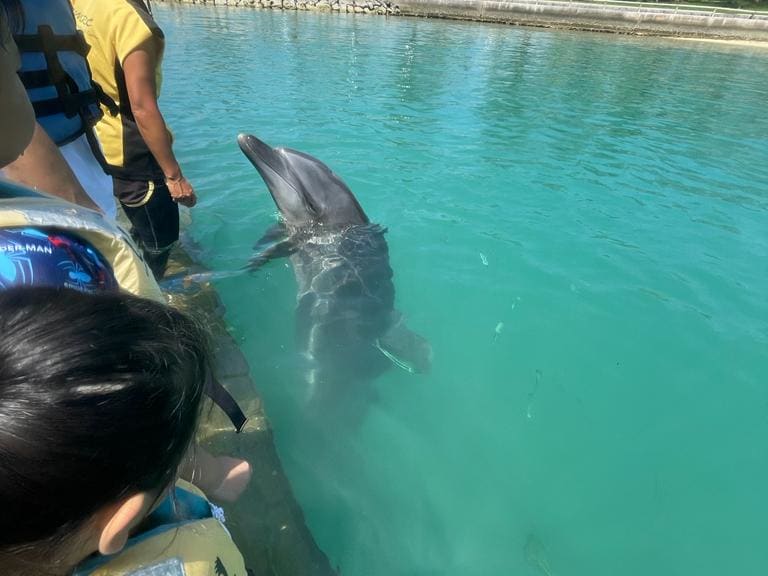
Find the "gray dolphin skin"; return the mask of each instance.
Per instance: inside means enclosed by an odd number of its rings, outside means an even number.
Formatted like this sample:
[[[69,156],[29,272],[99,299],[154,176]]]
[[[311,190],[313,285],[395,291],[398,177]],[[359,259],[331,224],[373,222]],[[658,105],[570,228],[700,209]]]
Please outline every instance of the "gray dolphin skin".
[[[323,163],[310,155],[286,148],[272,148],[254,136],[241,134],[237,137],[240,148],[262,177],[281,215],[281,221],[258,242],[249,268],[256,269],[274,258],[290,256],[298,287],[296,315],[297,346],[309,362],[305,377],[312,393],[372,380],[394,364],[410,372],[421,373],[429,371],[432,355],[429,343],[406,327],[401,314],[394,309],[395,292],[384,227],[371,223],[355,197],[346,184]]]

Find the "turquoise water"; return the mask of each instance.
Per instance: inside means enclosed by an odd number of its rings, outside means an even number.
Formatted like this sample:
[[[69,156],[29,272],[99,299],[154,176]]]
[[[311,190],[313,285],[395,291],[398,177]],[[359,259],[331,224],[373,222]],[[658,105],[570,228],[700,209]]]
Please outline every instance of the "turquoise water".
[[[190,233],[203,247],[204,263],[219,271],[237,270],[248,260],[254,243],[275,219],[275,206],[233,140],[239,131],[249,131],[272,143],[307,151],[327,162],[349,184],[372,219],[386,225],[399,308],[435,349],[432,374],[417,377],[395,368],[368,388],[351,386],[334,411],[317,413],[307,401],[294,346],[295,282],[288,261],[275,261],[258,273],[219,280],[229,322],[247,355],[273,425],[281,457],[317,540],[344,575],[760,575],[768,573],[768,355],[768,118],[765,114],[768,52],[704,44],[433,21],[188,7],[155,8],[168,37],[164,106],[174,129],[182,165],[201,196]]]

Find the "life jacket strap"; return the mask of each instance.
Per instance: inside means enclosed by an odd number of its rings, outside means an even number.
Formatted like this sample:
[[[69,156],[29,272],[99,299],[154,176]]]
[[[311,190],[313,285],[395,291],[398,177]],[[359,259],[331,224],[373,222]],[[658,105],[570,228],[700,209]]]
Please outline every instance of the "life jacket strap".
[[[112,116],[116,116],[119,112],[119,108],[114,100],[105,93],[101,86],[92,81],[92,89],[76,93],[81,102],[72,105],[87,106],[93,103],[100,103],[104,105]],[[27,90],[35,89],[50,86],[51,82],[49,71],[45,69],[40,70],[28,71],[19,71],[18,75]],[[64,112],[64,107],[57,108],[47,101],[42,101],[38,104],[34,104],[37,117],[51,115]]]
[[[224,387],[213,375],[210,375],[205,387],[205,393],[227,416],[238,434],[240,433],[248,420],[244,413],[230,393]]]
[[[40,70],[28,71],[19,71],[18,75],[24,86],[27,90],[40,88],[50,86],[50,77],[49,72],[45,69]]]
[[[20,72],[19,77],[28,90],[50,86],[56,89],[57,97],[33,102],[34,110],[37,118],[62,114],[69,118],[79,115],[88,127],[95,121],[94,112],[89,111],[91,106],[102,102],[113,117],[119,113],[118,105],[97,84],[91,81],[91,89],[81,90],[77,83],[66,71],[61,64],[58,52],[71,51],[85,59],[90,49],[81,31],[71,34],[56,34],[50,25],[39,25],[36,34],[20,34],[13,37],[21,53],[42,53],[46,61],[46,69]]]
[[[65,94],[60,97],[37,101],[33,102],[33,107],[37,118],[59,114],[64,114],[66,117],[71,118],[79,114],[83,108],[99,102],[99,98],[93,89],[73,94]]]
[[[112,117],[116,117],[119,113],[119,107],[115,101],[107,94],[99,84],[92,80],[92,86],[97,96],[99,102],[103,104],[107,109]]]
[[[83,34],[79,31],[73,34],[55,34],[49,25],[40,25],[37,34],[22,34],[14,35],[14,40],[20,53],[31,52],[41,52],[46,54],[52,51],[71,51],[76,53],[85,58],[89,52],[90,48],[85,39]]]

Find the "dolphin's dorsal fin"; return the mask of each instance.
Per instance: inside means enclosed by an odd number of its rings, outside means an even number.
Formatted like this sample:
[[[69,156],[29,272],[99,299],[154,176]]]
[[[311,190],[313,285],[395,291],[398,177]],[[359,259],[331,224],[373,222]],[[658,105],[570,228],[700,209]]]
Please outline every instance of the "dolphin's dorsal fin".
[[[412,331],[406,326],[401,313],[394,311],[393,316],[393,321],[388,331],[375,342],[375,346],[395,365],[411,373],[428,373],[431,367],[432,357],[432,348],[426,339]]]
[[[273,259],[290,256],[296,249],[295,244],[290,236],[284,224],[278,223],[268,229],[265,233],[254,246],[255,253],[245,268],[250,271],[254,271]]]

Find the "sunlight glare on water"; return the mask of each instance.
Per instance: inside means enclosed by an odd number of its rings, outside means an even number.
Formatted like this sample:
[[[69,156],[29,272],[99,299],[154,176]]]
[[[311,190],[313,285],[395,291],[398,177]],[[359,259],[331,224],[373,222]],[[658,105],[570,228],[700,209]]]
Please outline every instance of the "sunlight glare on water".
[[[250,362],[288,474],[317,541],[345,576],[410,575],[608,576],[766,574],[768,513],[768,302],[768,118],[766,114],[768,51],[671,41],[427,20],[157,5],[156,14],[168,37],[162,108],[167,111],[183,168],[201,196],[189,234],[201,245],[204,263],[217,271],[236,271],[247,262],[257,238],[275,221],[276,209],[260,178],[236,147],[239,131],[316,155],[345,179],[372,220],[386,226],[398,306],[411,328],[429,339],[435,352],[431,374],[419,377],[394,368],[368,387],[351,385],[333,406],[313,410],[294,343],[296,285],[287,259],[218,282],[229,322]]]

